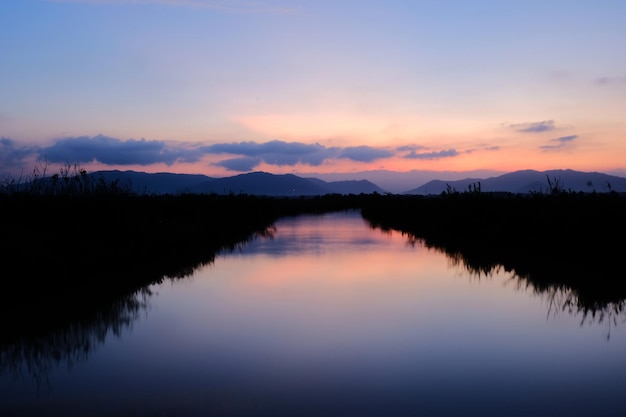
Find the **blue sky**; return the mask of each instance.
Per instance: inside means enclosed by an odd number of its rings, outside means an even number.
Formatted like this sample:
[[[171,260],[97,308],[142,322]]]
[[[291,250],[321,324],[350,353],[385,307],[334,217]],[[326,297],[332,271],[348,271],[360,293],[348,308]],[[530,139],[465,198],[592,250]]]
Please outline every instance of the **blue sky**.
[[[0,49],[4,53],[0,73],[0,161],[3,173],[27,169],[37,157],[53,162],[79,162],[88,169],[119,168],[226,175],[251,170],[278,172],[345,172],[378,169],[404,170],[537,169],[563,168],[623,172],[626,153],[624,110],[626,106],[626,1],[453,1],[159,0],[5,0],[0,3]]]

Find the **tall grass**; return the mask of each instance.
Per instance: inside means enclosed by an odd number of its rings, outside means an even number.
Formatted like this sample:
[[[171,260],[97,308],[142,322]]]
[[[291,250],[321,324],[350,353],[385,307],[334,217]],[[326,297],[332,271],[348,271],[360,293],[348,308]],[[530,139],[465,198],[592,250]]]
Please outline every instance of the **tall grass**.
[[[21,194],[34,195],[61,196],[116,195],[127,195],[132,194],[132,188],[130,183],[124,183],[118,179],[107,182],[103,177],[90,174],[78,164],[65,163],[55,172],[51,173],[48,162],[43,161],[35,165],[30,175],[16,178],[9,176],[0,183],[0,194],[10,195]]]

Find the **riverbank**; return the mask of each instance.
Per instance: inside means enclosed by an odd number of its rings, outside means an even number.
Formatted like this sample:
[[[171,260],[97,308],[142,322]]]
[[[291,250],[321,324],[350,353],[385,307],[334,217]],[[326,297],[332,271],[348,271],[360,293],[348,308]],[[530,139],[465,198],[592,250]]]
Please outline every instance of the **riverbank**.
[[[392,195],[329,195],[321,197],[279,198],[238,195],[223,196],[211,195],[152,196],[120,195],[0,195],[0,250],[4,261],[2,277],[3,285],[14,290],[5,292],[2,297],[11,299],[25,291],[33,296],[67,293],[99,293],[129,291],[168,277],[186,276],[197,266],[211,261],[218,251],[232,249],[258,234],[270,233],[272,224],[281,217],[309,213],[320,213],[359,208],[364,218],[374,227],[399,230],[416,239],[425,239],[428,244],[462,255],[476,265],[503,265],[522,274],[544,270],[555,284],[596,287],[604,285],[623,287],[625,279],[621,260],[624,252],[626,197],[615,194],[588,194],[566,193],[528,196],[481,193],[455,193],[432,197]],[[570,270],[561,277],[554,278],[554,269]]]
[[[283,216],[353,208],[355,204],[351,198],[324,197],[301,199],[279,199],[250,196],[184,195],[176,196],[86,195],[61,196],[23,194],[19,195],[0,195],[0,248],[4,261],[2,279],[4,285],[20,290],[45,294],[97,288],[105,293],[110,287],[133,288],[164,278],[187,275],[194,267],[211,261],[218,251],[232,249],[258,234],[266,233],[275,220]]]
[[[483,193],[462,193],[435,197],[384,196],[365,205],[362,210],[363,217],[374,227],[398,230],[415,239],[424,239],[427,245],[442,250],[452,257],[460,260],[471,270],[484,273],[495,267],[503,267],[530,281],[535,288],[560,287],[572,288],[591,304],[617,301],[626,298],[626,276],[623,263],[624,249],[626,197],[614,193],[596,194],[568,193],[524,195],[507,195]]]
[[[168,279],[176,280],[191,274],[195,268],[213,261],[218,252],[233,250],[258,235],[272,235],[274,222],[282,217],[357,209],[373,228],[401,230],[409,243],[421,244],[445,252],[453,263],[464,267],[479,277],[486,277],[501,267],[516,274],[516,285],[532,288],[536,293],[555,294],[559,297],[558,308],[599,318],[620,316],[626,308],[626,288],[622,263],[624,227],[622,216],[626,208],[626,198],[616,195],[549,195],[521,196],[478,193],[431,197],[388,195],[329,196],[309,198],[277,198],[245,196],[190,195],[172,196],[96,195],[64,196],[20,195],[0,196],[0,247],[3,258],[1,278],[4,289],[0,296],[0,355],[6,364],[18,363],[26,357],[37,375],[45,375],[51,361],[58,361],[59,351],[71,362],[103,341],[108,332],[118,333],[133,323],[147,308],[151,295],[149,285]]]

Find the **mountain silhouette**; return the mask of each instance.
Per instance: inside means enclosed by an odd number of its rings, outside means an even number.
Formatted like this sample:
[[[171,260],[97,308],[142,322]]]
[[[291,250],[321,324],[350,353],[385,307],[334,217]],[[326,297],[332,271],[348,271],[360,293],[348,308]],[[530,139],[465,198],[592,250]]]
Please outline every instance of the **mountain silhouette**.
[[[135,171],[103,170],[88,174],[97,181],[103,180],[108,184],[117,180],[121,185],[130,187],[131,191],[141,194],[143,193],[152,194],[178,194],[195,192],[196,188],[209,181],[213,180],[213,178],[199,174],[154,173],[137,172]]]
[[[333,181],[326,181],[319,178],[304,177],[291,174],[273,174],[265,172],[254,172],[219,178],[196,174],[153,173],[112,170],[108,171],[97,171],[88,175],[95,181],[105,180],[107,184],[117,180],[120,185],[129,187],[131,191],[140,194],[182,194],[186,193],[205,194],[240,194],[278,196],[311,196],[331,194],[354,194],[387,193],[387,190],[368,180],[360,179]],[[626,178],[595,172],[583,172],[566,169],[542,171],[530,170],[522,170],[486,178],[472,177],[456,180],[431,180],[417,187],[397,194],[439,194],[450,189],[462,192],[480,184],[480,190],[484,192],[506,192],[515,193],[548,192],[550,187],[548,179],[565,191],[584,192],[606,192],[611,191],[626,192]]]
[[[274,174],[263,172],[255,172],[220,178],[214,178],[203,175],[160,173],[153,174],[131,171],[98,171],[89,175],[96,180],[103,180],[109,183],[116,180],[122,185],[128,185],[133,192],[143,194],[179,194],[186,193],[209,194],[240,194],[278,196],[313,196],[331,194],[339,194],[384,193],[385,191],[376,185],[366,180],[342,181],[327,182],[316,178],[305,178],[290,174]]]
[[[546,171],[522,170],[484,179],[476,178],[469,178],[453,181],[432,180],[418,187],[405,192],[402,194],[440,194],[450,188],[460,192],[467,191],[470,186],[476,186],[480,181],[480,190],[484,192],[508,192],[515,193],[548,192],[550,188],[549,179],[553,186],[557,184],[563,191],[586,192],[606,192],[611,191],[626,192],[626,178],[595,172],[582,172],[569,170],[550,170]]]

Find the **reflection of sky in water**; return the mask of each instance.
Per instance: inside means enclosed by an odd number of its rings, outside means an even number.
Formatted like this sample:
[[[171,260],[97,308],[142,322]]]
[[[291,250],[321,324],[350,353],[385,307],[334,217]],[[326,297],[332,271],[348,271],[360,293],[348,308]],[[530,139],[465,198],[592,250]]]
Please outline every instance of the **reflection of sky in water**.
[[[610,342],[606,342],[603,325],[579,327],[579,318],[563,314],[548,318],[545,301],[517,288],[506,271],[479,280],[456,268],[440,253],[408,244],[401,234],[370,230],[358,215],[337,214],[328,216],[288,219],[277,223],[274,238],[256,240],[233,255],[221,255],[215,263],[197,271],[192,279],[159,285],[147,316],[137,321],[132,332],[110,340],[86,362],[50,375],[52,390],[36,404],[61,410],[64,404],[98,404],[97,410],[176,411],[175,415],[208,415],[420,415],[521,415],[618,416],[626,410],[626,335],[622,328],[614,329]],[[26,389],[2,380],[3,404],[25,398]]]
[[[361,251],[380,245],[381,238],[380,233],[374,234],[368,229],[366,221],[356,212],[335,213],[331,216],[300,216],[279,220],[276,224],[277,233],[270,237],[257,239],[245,245],[245,249],[241,253],[245,255],[260,253],[279,256],[289,256],[300,253],[317,254],[321,255],[339,251],[354,251],[356,246]]]

